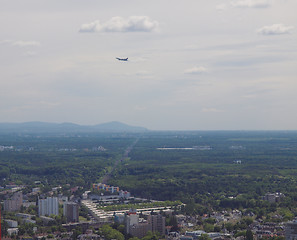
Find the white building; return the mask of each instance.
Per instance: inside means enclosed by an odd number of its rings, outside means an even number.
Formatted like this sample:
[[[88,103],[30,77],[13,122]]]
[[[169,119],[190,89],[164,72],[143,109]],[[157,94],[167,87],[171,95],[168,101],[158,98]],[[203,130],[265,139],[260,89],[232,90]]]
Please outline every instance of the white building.
[[[59,209],[58,198],[56,197],[47,197],[47,199],[40,199],[38,200],[38,204],[39,216],[43,216],[58,215],[59,213]]]
[[[92,191],[85,191],[82,195],[82,197],[84,200],[88,199],[88,194]]]
[[[126,232],[129,233],[130,233],[131,227],[136,226],[138,225],[139,221],[139,217],[136,211],[137,210],[130,210],[127,214],[125,218],[125,222]]]
[[[5,219],[3,220],[7,223],[8,227],[13,228],[17,228],[18,226],[18,222],[13,220]]]
[[[119,193],[119,197],[126,199],[130,198],[131,197],[130,192],[121,190]]]
[[[36,188],[32,188],[32,192],[35,193],[41,192],[40,191],[40,187],[34,187]]]
[[[18,228],[9,228],[7,229],[7,233],[9,236],[13,235],[17,235],[18,233]]]

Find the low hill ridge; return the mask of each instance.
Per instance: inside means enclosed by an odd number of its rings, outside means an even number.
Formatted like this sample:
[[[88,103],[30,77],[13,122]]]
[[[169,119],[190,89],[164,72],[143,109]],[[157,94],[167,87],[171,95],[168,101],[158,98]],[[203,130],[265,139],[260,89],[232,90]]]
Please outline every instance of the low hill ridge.
[[[143,127],[133,126],[123,123],[116,121],[109,122],[95,125],[81,125],[73,123],[67,122],[61,123],[57,123],[41,122],[36,121],[36,122],[11,123],[0,123],[0,133],[23,133],[54,132],[144,132],[149,130]]]

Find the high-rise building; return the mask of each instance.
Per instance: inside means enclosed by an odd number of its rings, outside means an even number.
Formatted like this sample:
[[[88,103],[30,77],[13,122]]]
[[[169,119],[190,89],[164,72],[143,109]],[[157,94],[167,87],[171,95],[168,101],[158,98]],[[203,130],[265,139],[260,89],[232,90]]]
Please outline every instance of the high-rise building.
[[[137,214],[136,210],[131,210],[125,214],[125,223],[126,233],[128,233],[135,237],[142,238],[146,235],[148,231],[157,232],[161,233],[159,234],[161,235],[165,235],[165,217],[159,214],[160,215],[148,215],[147,220],[143,219],[139,219],[139,215]]]
[[[132,227],[138,225],[139,221],[139,217],[136,211],[131,209],[129,212],[128,211],[125,217],[125,222],[126,232],[129,233],[130,233],[131,226]]]
[[[125,217],[125,221],[126,233],[128,233],[135,237],[142,238],[144,237],[151,228],[150,223],[149,225],[148,221],[143,221],[145,220],[140,221],[139,216],[136,211],[131,209],[130,211],[126,213]]]
[[[149,215],[148,217],[148,221],[151,225],[151,231],[154,232],[159,232],[161,236],[164,235],[165,235],[165,217],[164,217],[160,214],[156,215]]]
[[[40,199],[38,200],[38,204],[39,216],[43,216],[58,215],[59,213],[59,209],[58,198],[56,197],[48,197],[45,199]]]
[[[285,225],[285,239],[288,240],[296,240],[297,238],[297,220],[293,220],[295,221],[287,222]]]
[[[79,222],[79,208],[78,204],[77,204],[73,202],[65,202],[63,206],[63,214],[66,218],[67,223],[72,222]]]
[[[19,211],[22,205],[23,201],[23,196],[22,192],[15,192],[11,198],[11,199],[4,200],[4,211],[10,211],[8,212],[15,211]]]

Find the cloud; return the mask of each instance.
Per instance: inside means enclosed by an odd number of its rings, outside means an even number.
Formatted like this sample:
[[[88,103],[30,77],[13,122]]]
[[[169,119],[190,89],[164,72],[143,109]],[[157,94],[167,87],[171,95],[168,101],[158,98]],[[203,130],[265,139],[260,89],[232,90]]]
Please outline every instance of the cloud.
[[[245,8],[266,8],[270,6],[269,0],[235,0],[231,1],[231,3],[234,7]]]
[[[202,112],[218,112],[216,113],[220,112],[224,112],[225,111],[215,108],[204,108],[203,107]]]
[[[135,56],[131,57],[131,61],[129,58],[129,61],[134,63],[135,61],[135,63],[144,62],[148,60],[148,58],[146,57],[133,57]]]
[[[136,105],[135,107],[134,105],[134,110],[138,111],[142,111],[146,110],[146,107],[138,105]]]
[[[18,41],[12,40],[2,40],[4,41],[0,41],[0,44],[8,44],[12,46],[25,47],[36,47],[41,45],[40,42],[36,41],[30,41],[16,40]]]
[[[294,27],[292,26],[286,26],[282,24],[274,24],[270,26],[265,26],[257,30],[257,31],[259,34],[268,35],[274,35],[289,34],[290,32]]]
[[[226,4],[218,4],[217,6],[216,4],[216,8],[219,12],[220,11],[226,10],[227,6]]]
[[[204,67],[201,66],[197,67],[198,66],[191,68],[185,70],[184,73],[189,74],[197,74],[206,73],[209,71]]]
[[[49,107],[47,108],[55,107],[60,105],[60,103],[56,102],[41,101],[39,101],[38,104],[44,107]]]
[[[195,44],[190,44],[192,45],[186,45],[184,48],[184,50],[197,50],[201,48],[202,47]]]
[[[27,51],[22,54],[25,56],[30,56],[28,57],[35,56],[38,54],[36,52],[32,51]]]
[[[136,76],[149,76],[152,74],[150,72],[146,71],[138,71],[137,73],[136,71]]]
[[[27,47],[40,46],[40,43],[36,41],[14,41],[12,44],[12,45],[22,47]]]
[[[151,20],[149,17],[145,16],[131,16],[127,19],[117,16],[112,18],[109,21],[102,23],[98,20],[94,21],[95,22],[87,23],[82,25],[79,31],[82,32],[151,32],[157,30],[159,23],[156,21]]]

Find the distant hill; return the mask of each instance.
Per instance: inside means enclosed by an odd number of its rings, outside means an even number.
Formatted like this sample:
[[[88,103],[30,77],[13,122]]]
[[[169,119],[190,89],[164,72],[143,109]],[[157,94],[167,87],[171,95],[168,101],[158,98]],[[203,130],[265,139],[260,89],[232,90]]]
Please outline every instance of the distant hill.
[[[132,126],[119,122],[114,121],[112,122],[104,123],[93,126],[92,128],[97,130],[104,131],[119,131],[136,132],[140,132],[147,131],[149,130],[143,127],[140,127]]]
[[[144,132],[149,130],[143,127],[132,126],[119,122],[112,122],[104,123],[96,125],[80,125],[72,123],[58,123],[36,122],[12,123],[0,123],[0,133],[45,133],[49,132],[54,133],[87,132]]]

